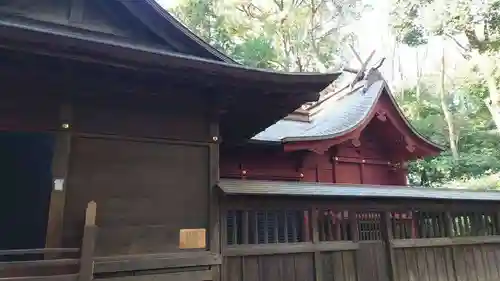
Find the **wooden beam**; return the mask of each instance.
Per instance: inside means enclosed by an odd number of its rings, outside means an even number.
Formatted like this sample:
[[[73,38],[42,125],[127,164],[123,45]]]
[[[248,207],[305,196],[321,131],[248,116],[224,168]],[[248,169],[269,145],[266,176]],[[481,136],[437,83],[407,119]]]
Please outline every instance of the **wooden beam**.
[[[432,238],[404,239],[390,241],[392,248],[422,248],[437,247],[470,245],[485,244],[500,244],[500,236],[482,236],[460,237],[456,237],[452,238],[448,237]]]
[[[52,163],[52,170],[53,188],[51,194],[49,209],[49,213],[46,237],[46,248],[57,248],[61,246],[62,242],[63,223],[64,215],[66,182],[68,170],[69,157],[71,145],[71,120],[72,110],[70,104],[62,104],[60,110],[60,118],[59,131],[55,133],[56,140]]]

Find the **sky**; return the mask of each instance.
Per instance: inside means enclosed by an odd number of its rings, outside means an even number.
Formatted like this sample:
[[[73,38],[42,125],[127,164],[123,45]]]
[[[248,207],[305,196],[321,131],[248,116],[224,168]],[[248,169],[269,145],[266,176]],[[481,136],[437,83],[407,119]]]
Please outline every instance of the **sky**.
[[[417,54],[421,57],[425,55],[425,63],[423,67],[425,73],[436,71],[439,61],[443,44],[440,40],[430,40],[429,45],[418,50],[401,45],[396,48],[396,56],[394,56],[393,49],[394,40],[391,36],[389,21],[389,12],[391,8],[391,0],[364,0],[365,4],[371,5],[372,9],[364,13],[359,21],[351,26],[358,37],[359,45],[355,47],[362,58],[368,57],[371,52],[375,49],[375,54],[372,60],[372,64],[385,56],[386,60],[381,70],[385,77],[390,83],[397,84],[412,84],[416,77],[416,70],[417,66],[416,62]],[[455,63],[460,62],[460,56],[454,45],[446,44],[447,55],[451,57],[451,61]],[[155,0],[161,5],[168,10],[176,5],[179,0]],[[349,66],[355,68],[359,66],[358,62],[354,60],[349,63]],[[401,72],[404,77],[404,81],[401,81]],[[398,60],[401,67],[398,67]]]

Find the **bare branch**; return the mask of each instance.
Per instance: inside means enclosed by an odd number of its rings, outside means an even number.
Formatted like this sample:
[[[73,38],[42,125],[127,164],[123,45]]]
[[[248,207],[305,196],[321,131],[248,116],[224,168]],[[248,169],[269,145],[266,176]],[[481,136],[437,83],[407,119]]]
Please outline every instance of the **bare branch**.
[[[448,33],[445,33],[445,36],[449,38],[453,41],[454,41],[455,44],[461,49],[466,52],[470,52],[471,50],[470,48],[465,46],[458,41],[454,36]]]

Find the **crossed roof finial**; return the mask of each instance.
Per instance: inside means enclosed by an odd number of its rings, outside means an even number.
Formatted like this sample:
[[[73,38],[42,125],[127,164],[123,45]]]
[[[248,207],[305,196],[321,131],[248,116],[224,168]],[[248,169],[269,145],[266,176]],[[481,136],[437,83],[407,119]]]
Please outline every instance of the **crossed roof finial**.
[[[361,69],[356,69],[350,68],[348,67],[344,68],[344,71],[356,74],[351,83],[350,82],[350,87],[353,88],[356,84],[357,83],[362,80],[365,79],[366,75],[366,70],[368,65],[372,59],[375,53],[375,50],[372,51],[366,60],[363,60],[360,56],[356,51],[353,46],[349,44],[349,46],[354,55],[358,61],[361,65]],[[382,58],[375,66],[370,68],[371,69],[376,69],[380,68],[385,60],[385,58]]]

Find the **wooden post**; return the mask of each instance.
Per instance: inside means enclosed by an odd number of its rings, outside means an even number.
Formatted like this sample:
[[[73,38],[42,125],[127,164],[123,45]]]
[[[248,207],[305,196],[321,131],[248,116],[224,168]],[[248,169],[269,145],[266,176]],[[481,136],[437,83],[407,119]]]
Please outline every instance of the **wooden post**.
[[[495,233],[496,235],[500,235],[500,212],[496,212],[495,215],[495,228],[496,232]]]
[[[220,144],[218,113],[218,105],[216,101],[211,101],[213,107],[210,116],[209,134],[210,132],[209,154],[209,228],[208,232],[209,249],[211,253],[217,254],[221,254],[222,249],[221,246],[221,233],[220,235],[221,226],[220,219],[221,221],[219,194],[217,185],[220,177],[219,164],[219,142]],[[216,281],[222,280],[221,266],[212,266],[212,272],[213,280]]]
[[[70,104],[62,104],[60,110],[59,131],[55,133],[56,139],[54,153],[52,163],[52,174],[53,186],[50,200],[48,222],[47,221],[46,244],[46,248],[60,248],[62,243],[63,224],[66,192],[66,184],[70,151],[71,147],[71,118],[72,112]]]
[[[97,226],[95,225],[96,215],[96,211],[97,207],[95,201],[89,202],[86,210],[84,232],[82,241],[80,263],[79,277],[78,281],[88,281],[93,280],[93,276],[94,262],[93,258],[95,246],[96,237],[97,233]]]
[[[354,242],[359,242],[359,231],[357,217],[357,212],[353,210],[349,210],[348,212],[350,229],[351,235],[351,240]]]
[[[386,251],[387,257],[387,273],[390,281],[396,281],[395,261],[393,249],[391,243],[393,239],[393,232],[392,228],[390,212],[382,212],[381,215],[382,236]]]
[[[317,208],[311,208],[310,211],[310,225],[312,229],[312,242],[315,243],[319,243],[320,241],[319,236],[318,219],[319,209]],[[322,267],[323,263],[321,259],[321,254],[318,250],[313,253],[314,262],[315,276],[315,281],[321,281],[323,280],[323,276]]]

